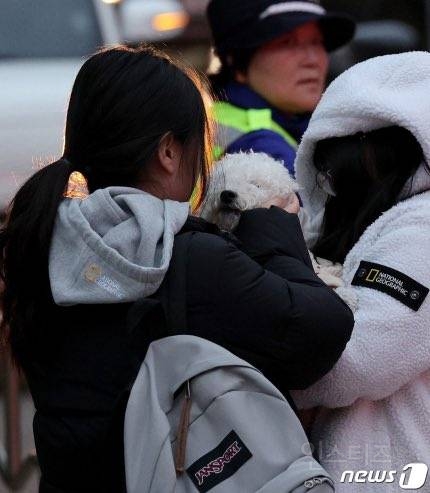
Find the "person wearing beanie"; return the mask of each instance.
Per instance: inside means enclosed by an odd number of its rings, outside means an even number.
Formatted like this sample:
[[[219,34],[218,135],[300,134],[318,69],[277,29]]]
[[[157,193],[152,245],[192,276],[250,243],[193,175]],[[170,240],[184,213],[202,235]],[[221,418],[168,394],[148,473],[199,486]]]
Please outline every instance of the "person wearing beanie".
[[[355,33],[355,23],[347,16],[330,14],[315,0],[292,1],[259,0],[211,0],[206,11],[212,32],[215,51],[221,62],[221,69],[212,79],[214,91],[219,100],[214,106],[214,117],[219,126],[215,158],[227,153],[246,151],[264,152],[283,162],[292,175],[297,145],[308,125],[311,112],[315,109],[325,85],[328,68],[328,53],[350,41]]]

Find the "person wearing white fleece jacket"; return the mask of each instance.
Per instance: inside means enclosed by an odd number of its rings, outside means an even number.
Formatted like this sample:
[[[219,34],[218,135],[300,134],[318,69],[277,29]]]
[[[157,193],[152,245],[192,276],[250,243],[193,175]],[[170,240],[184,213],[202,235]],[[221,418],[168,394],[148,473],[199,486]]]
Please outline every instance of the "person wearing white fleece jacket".
[[[425,466],[417,466],[409,478],[401,472],[410,463],[423,463],[430,467],[430,306],[430,176],[428,164],[430,160],[430,52],[412,52],[375,58],[354,66],[335,80],[327,90],[315,112],[299,149],[296,164],[297,179],[302,188],[301,195],[309,220],[304,231],[309,248],[317,248],[323,245],[324,236],[331,226],[334,232],[337,226],[329,225],[329,206],[341,200],[342,187],[336,187],[342,180],[350,195],[366,197],[352,221],[357,219],[371,199],[381,200],[388,188],[379,185],[383,178],[367,181],[379,192],[368,196],[358,176],[353,175],[361,147],[367,155],[364,162],[379,156],[379,171],[383,168],[376,143],[372,149],[366,142],[376,142],[379,134],[394,135],[406,129],[417,140],[422,151],[421,164],[416,155],[402,155],[402,148],[394,138],[384,148],[392,162],[398,161],[399,169],[413,169],[412,177],[404,175],[402,185],[388,207],[363,224],[357,239],[345,251],[343,279],[347,287],[356,293],[358,302],[353,333],[340,359],[332,370],[308,389],[293,392],[293,398],[300,409],[319,408],[311,432],[312,440],[322,464],[336,480],[338,492],[399,492],[403,483],[416,491],[430,492],[430,483]],[[357,152],[344,161],[345,176],[341,179],[330,166],[321,166],[324,145],[340,156],[350,144]],[[384,484],[374,485],[376,470]],[[337,212],[340,222],[343,212],[339,207]],[[338,244],[343,238],[340,229],[337,238]]]

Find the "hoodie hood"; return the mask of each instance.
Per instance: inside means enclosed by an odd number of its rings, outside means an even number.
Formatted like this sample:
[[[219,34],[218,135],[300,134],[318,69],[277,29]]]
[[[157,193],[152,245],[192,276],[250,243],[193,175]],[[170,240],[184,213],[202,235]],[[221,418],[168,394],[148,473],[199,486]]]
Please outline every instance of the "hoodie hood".
[[[59,305],[94,304],[132,302],[155,293],[160,286],[168,269],[172,254],[174,238],[186,221],[189,211],[189,204],[159,199],[141,190],[125,187],[110,187],[96,191],[83,200],[65,199],[59,206],[51,244],[49,262],[49,272],[51,288],[54,300]]]
[[[313,163],[314,150],[318,141],[328,138],[352,135],[360,131],[367,132],[389,126],[399,126],[407,129],[413,134],[422,147],[426,163],[423,164],[405,186],[399,200],[430,189],[430,174],[427,168],[430,161],[430,127],[429,123],[430,107],[430,52],[410,52],[401,54],[377,57],[358,64],[342,74],[328,87],[312,117],[308,128],[299,147],[295,164],[297,181],[301,187],[300,193],[307,217],[304,233],[308,245],[312,247],[319,235],[323,219],[327,193],[316,185],[316,170]]]

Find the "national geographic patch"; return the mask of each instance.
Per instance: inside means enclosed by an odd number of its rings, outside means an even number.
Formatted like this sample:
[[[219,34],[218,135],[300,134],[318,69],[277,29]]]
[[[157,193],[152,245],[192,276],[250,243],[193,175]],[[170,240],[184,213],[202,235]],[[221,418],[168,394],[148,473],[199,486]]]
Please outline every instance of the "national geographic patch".
[[[362,260],[351,284],[357,286],[362,286],[380,291],[396,299],[413,310],[418,311],[429,292],[429,289],[402,273],[391,268],[379,264],[363,261]]]
[[[187,473],[200,493],[205,493],[233,475],[246,462],[253,456],[237,434],[232,430],[217,447],[200,458],[187,469]]]

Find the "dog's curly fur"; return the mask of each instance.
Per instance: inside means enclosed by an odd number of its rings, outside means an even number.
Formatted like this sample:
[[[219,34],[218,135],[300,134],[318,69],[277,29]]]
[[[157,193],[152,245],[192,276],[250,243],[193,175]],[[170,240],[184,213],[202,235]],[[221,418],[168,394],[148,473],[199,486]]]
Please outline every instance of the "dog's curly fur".
[[[284,197],[290,194],[294,194],[299,188],[297,184],[282,163],[263,153],[247,152],[227,155],[217,163],[212,173],[209,188],[200,215],[205,219],[216,224],[222,229],[232,231],[239,221],[241,211],[262,207],[275,197]],[[232,192],[226,196],[223,192]]]

